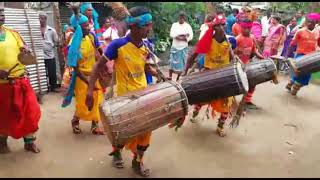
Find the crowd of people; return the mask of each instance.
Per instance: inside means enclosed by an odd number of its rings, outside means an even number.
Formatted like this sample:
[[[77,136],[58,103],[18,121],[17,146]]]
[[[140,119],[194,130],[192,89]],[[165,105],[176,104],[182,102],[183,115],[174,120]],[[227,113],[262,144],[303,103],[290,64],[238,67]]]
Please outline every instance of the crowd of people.
[[[98,14],[90,3],[80,3],[79,10],[74,12],[70,19],[70,23],[63,28],[64,38],[59,40],[55,29],[47,25],[47,15],[43,12],[39,12],[39,17],[44,46],[45,64],[49,80],[49,91],[58,92],[54,47],[61,45],[63,50],[66,63],[62,85],[64,98],[61,107],[67,107],[75,97],[75,112],[70,123],[73,133],[78,134],[82,133],[80,126],[80,120],[91,122],[91,134],[96,135],[105,135],[104,130],[98,125],[101,119],[99,109],[107,93],[109,97],[125,95],[123,94],[144,88],[153,83],[153,77],[159,78],[160,71],[155,66],[152,42],[147,38],[152,28],[152,12],[144,7],[134,7],[129,10],[129,14],[124,21],[108,16],[100,26],[98,19]],[[187,15],[183,12],[179,13],[177,22],[173,23],[169,33],[172,40],[172,45],[170,51],[169,76],[164,78],[171,81],[173,73],[177,73],[177,79],[188,74],[188,70],[192,67],[195,61],[200,71],[217,69],[234,62],[238,59],[244,64],[250,63],[254,56],[259,59],[263,59],[278,55],[295,58],[296,61],[302,56],[309,54],[317,50],[319,41],[319,13],[310,13],[306,15],[299,11],[287,26],[281,24],[281,17],[267,10],[265,16],[259,10],[245,7],[240,10],[234,8],[231,14],[227,16],[222,12],[207,15],[204,23],[201,27],[199,40],[194,51],[189,52],[189,43],[194,37],[193,29],[187,21]],[[0,152],[5,153],[9,152],[7,141],[8,136],[18,139],[24,137],[26,150],[36,153],[40,152],[35,142],[35,136],[41,115],[40,108],[25,71],[25,66],[20,62],[18,57],[20,53],[29,49],[18,32],[5,26],[4,6],[0,4],[0,53],[5,55],[0,55],[0,117]],[[127,144],[113,144],[111,153],[113,165],[118,168],[124,168],[124,163],[121,153],[124,147],[132,151],[133,155],[132,166],[136,172],[142,176],[147,176],[151,173],[144,165],[143,160],[144,154],[150,145],[151,131],[131,139]],[[204,105],[209,105],[212,109],[212,118],[216,112],[220,113],[217,128],[217,134],[221,137],[225,136],[224,125],[231,112],[232,106],[236,101],[234,97],[229,97],[214,100],[208,103],[194,105],[193,118],[197,116]],[[309,84],[310,74],[302,77],[291,73],[291,78],[286,88],[292,95],[296,95],[300,88]],[[252,99],[255,88],[251,87],[245,97],[246,107],[253,109],[257,108]]]

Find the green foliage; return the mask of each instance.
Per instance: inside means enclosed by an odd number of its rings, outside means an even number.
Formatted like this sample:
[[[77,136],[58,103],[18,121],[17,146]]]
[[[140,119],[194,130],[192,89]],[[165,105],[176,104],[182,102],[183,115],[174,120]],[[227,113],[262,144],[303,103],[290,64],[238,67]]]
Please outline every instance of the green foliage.
[[[283,11],[287,13],[290,13],[295,12],[299,10],[308,11],[309,3],[311,2],[271,2],[271,6],[272,10],[277,11]]]
[[[155,48],[156,52],[164,52],[170,47],[171,43],[170,36],[169,37],[171,25],[178,20],[178,13],[182,10],[186,12],[187,16],[187,21],[191,26],[194,32],[194,37],[190,44],[192,45],[196,43],[199,36],[199,29],[202,22],[198,22],[196,16],[203,16],[205,12],[205,3],[201,2],[129,2],[125,3],[129,9],[130,8],[136,6],[145,6],[150,9],[153,16],[153,31],[154,31],[153,35],[155,42]]]

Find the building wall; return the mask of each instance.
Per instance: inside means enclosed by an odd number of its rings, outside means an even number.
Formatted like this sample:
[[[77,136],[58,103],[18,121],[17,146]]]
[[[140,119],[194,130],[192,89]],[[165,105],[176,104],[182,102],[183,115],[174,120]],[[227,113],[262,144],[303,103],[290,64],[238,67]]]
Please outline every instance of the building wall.
[[[24,4],[26,3],[23,2],[4,2],[4,6],[7,8],[12,8],[23,9],[24,8]]]

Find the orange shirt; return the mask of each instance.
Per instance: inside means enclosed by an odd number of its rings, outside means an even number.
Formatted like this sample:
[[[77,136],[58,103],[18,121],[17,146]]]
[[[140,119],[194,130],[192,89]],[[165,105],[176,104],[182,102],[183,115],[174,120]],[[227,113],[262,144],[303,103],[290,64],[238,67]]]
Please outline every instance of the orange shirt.
[[[234,23],[234,25],[232,27],[232,32],[235,37],[241,34],[241,27],[238,23]]]
[[[250,57],[253,52],[254,52],[256,47],[255,46],[254,40],[252,35],[248,36],[250,37],[243,36],[241,33],[240,35],[236,37],[237,44],[236,53],[242,62],[245,64],[249,63]]]
[[[316,31],[310,31],[305,27],[297,31],[291,43],[293,45],[297,45],[297,54],[303,54],[305,55],[313,52],[316,51],[317,44],[318,40],[318,33],[314,32]]]

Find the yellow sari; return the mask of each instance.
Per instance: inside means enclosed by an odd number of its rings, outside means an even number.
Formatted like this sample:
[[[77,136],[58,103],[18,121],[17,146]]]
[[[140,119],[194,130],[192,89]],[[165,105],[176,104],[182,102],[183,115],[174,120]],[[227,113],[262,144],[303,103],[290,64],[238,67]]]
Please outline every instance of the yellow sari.
[[[79,118],[86,121],[99,121],[100,119],[99,107],[103,100],[103,94],[101,86],[99,82],[100,81],[97,81],[95,87],[99,89],[93,92],[94,103],[92,111],[88,111],[88,109],[85,103],[88,85],[84,82],[78,77],[76,78],[75,91],[74,89],[76,104],[76,110],[75,115]],[[82,59],[78,61],[78,65],[79,71],[83,74],[84,74],[88,79],[93,69],[95,62],[95,49],[92,41],[89,36],[87,36],[82,40],[80,49],[83,59]]]

